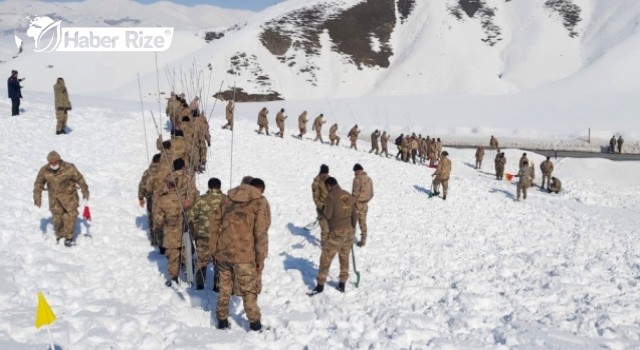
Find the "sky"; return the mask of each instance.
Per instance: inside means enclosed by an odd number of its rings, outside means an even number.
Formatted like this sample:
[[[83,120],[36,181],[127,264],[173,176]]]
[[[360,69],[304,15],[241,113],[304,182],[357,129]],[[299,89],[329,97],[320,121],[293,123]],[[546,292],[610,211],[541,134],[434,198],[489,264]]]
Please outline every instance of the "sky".
[[[284,1],[282,0],[169,0],[169,1],[189,6],[200,4],[207,4],[226,8],[258,11],[275,4]],[[74,2],[79,0],[44,0],[47,2]],[[134,0],[141,3],[153,3],[159,0]]]

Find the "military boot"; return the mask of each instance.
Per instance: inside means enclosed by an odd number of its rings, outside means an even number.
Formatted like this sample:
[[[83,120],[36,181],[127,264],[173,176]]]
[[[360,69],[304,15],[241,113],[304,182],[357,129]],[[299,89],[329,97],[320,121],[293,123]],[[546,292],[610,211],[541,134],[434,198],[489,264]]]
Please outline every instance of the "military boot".
[[[344,293],[345,291],[345,282],[339,282],[338,286],[336,286],[336,289],[341,292]]]
[[[262,329],[261,321],[259,319],[258,321],[252,322],[250,322],[250,330],[255,331],[261,331]]]
[[[221,330],[229,329],[230,327],[228,320],[229,319],[225,319],[223,320],[218,320],[218,323],[217,328]]]

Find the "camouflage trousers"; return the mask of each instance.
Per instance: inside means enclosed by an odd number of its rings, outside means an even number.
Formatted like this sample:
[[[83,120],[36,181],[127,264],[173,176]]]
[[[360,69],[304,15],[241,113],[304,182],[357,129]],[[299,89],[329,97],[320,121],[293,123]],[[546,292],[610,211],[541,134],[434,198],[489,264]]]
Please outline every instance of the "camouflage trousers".
[[[376,155],[378,155],[379,151],[379,147],[377,143],[373,143],[375,144],[372,144],[372,147],[370,151],[368,152],[371,153],[372,153],[374,150]]]
[[[316,138],[313,140],[316,141],[320,140],[321,143],[324,143],[322,136],[321,131],[316,131]]]
[[[336,146],[338,146],[340,141],[340,137],[338,136],[333,136],[335,137],[330,137],[330,144],[332,147],[335,143]]]
[[[528,182],[519,182],[517,186],[517,199],[521,199],[520,198],[522,194],[524,200],[525,199],[527,198],[527,189],[532,185]]]
[[[52,212],[52,218],[54,229],[55,234],[57,239],[65,238],[66,239],[72,239],[73,237],[76,221],[79,214],[76,208],[74,211],[57,213]]]
[[[357,150],[357,139],[351,139],[350,142],[351,142],[350,149],[354,149]]]
[[[279,128],[279,132],[277,133],[282,139],[285,131],[284,125],[283,127],[277,127]]]
[[[540,187],[543,188],[545,187],[545,181],[546,179],[547,189],[549,189],[550,184],[550,180],[551,174],[549,173],[547,174],[543,173],[542,176],[542,182]]]
[[[484,159],[480,158],[476,158],[475,165],[475,169],[481,169],[482,164],[482,160]]]
[[[178,278],[180,270],[180,266],[181,248],[165,248],[165,256],[167,259],[167,264],[168,274],[170,279]]]
[[[219,320],[227,320],[229,313],[229,304],[231,296],[235,286],[243,300],[243,305],[249,322],[255,322],[261,319],[260,309],[257,304],[257,297],[259,293],[258,281],[258,272],[254,263],[234,264],[227,262],[218,262],[219,275],[218,280],[218,286],[220,290],[217,303],[216,315]]]
[[[269,129],[268,125],[259,125],[259,128],[258,133],[261,134],[263,130],[266,130],[266,134],[269,135]]]
[[[68,113],[67,111],[63,109],[64,110],[57,110],[56,113],[57,124],[56,125],[56,131],[63,131],[66,127],[67,125]]]
[[[504,175],[504,167],[502,166],[496,166],[496,177],[498,180],[502,180]]]
[[[222,127],[223,129],[230,128],[231,131],[233,131],[233,127],[234,123],[233,119],[227,119],[227,124]]]
[[[196,244],[196,249],[197,259],[195,269],[199,270],[207,267],[209,263],[213,263],[213,256],[209,248],[209,244],[208,240],[197,239]]]
[[[320,259],[320,264],[317,279],[317,285],[324,285],[326,282],[330,266],[336,254],[339,256],[340,271],[339,278],[340,282],[346,282],[349,276],[349,256],[354,240],[355,230],[351,228],[330,232],[327,240],[323,247]]]
[[[448,191],[448,180],[449,179],[445,180],[440,179],[436,176],[432,182],[432,187],[433,185],[434,192],[440,192],[440,185],[442,185],[442,192],[443,196],[446,196]]]
[[[361,232],[361,240],[363,243],[366,242],[367,234],[368,230],[367,223],[368,203],[366,202],[357,202],[355,205],[356,210],[358,215],[358,224],[360,228]]]
[[[324,216],[323,217],[323,212],[321,209],[317,209],[317,220],[318,220],[321,231],[321,247],[323,247],[325,242],[327,241],[327,239],[329,232],[329,227],[328,222]]]
[[[383,145],[381,150],[380,155],[384,154],[386,158],[387,157],[389,156],[388,153],[388,147],[387,145]]]

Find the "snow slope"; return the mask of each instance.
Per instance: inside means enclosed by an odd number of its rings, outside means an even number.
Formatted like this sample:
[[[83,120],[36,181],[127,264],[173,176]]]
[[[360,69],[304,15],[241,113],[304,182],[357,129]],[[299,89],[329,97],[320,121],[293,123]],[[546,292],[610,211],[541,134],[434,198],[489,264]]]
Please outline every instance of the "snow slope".
[[[368,144],[361,142],[359,151],[293,139],[289,128],[284,139],[255,135],[253,120],[239,119],[233,139],[233,169],[230,169],[232,134],[219,128],[223,123],[222,106],[217,106],[210,124],[213,140],[207,173],[196,178],[201,191],[210,175],[221,178],[224,191],[248,174],[264,178],[272,213],[269,252],[263,277],[264,287],[258,301],[268,330],[259,334],[249,332],[240,300],[232,301],[231,331],[215,331],[215,292],[195,293],[183,285],[176,291],[164,286],[165,261],[148,245],[145,211],[137,206],[136,187],[148,161],[144,140],[152,148],[155,137],[148,111],[143,122],[137,102],[73,97],[69,136],[55,136],[50,96],[36,94],[25,105],[26,113],[17,118],[2,118],[3,128],[12,135],[0,139],[0,189],[4,195],[0,205],[0,251],[5,258],[0,265],[0,349],[43,349],[47,343],[46,332],[33,327],[37,291],[43,291],[58,318],[51,330],[54,341],[61,349],[324,349],[347,348],[412,349],[636,349],[640,343],[640,300],[639,209],[638,163],[588,159],[555,159],[556,175],[563,180],[565,191],[557,196],[531,189],[528,200],[514,203],[515,183],[494,180],[491,169],[492,152],[488,152],[482,171],[472,169],[473,150],[449,150],[454,167],[447,200],[427,198],[432,169],[367,154]],[[309,187],[321,164],[327,164],[344,189],[350,189],[353,163],[359,162],[374,180],[375,196],[370,204],[368,245],[355,251],[362,280],[358,290],[349,284],[344,295],[331,288],[311,299],[304,293],[314,286],[320,252],[318,232],[308,233],[301,228],[316,217]],[[49,212],[32,205],[32,182],[52,148],[83,172],[91,191],[92,222],[79,221],[77,246],[69,249],[55,244]],[[521,150],[509,148],[507,170],[514,173]],[[252,105],[239,104],[237,113],[248,117]],[[338,268],[334,262],[329,279],[335,285]],[[540,155],[529,155],[537,165],[543,160]]]

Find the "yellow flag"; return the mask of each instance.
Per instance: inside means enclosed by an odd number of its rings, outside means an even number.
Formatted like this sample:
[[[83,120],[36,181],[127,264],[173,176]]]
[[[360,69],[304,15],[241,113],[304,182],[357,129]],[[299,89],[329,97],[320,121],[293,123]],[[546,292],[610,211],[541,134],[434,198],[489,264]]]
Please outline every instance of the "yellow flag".
[[[46,300],[42,292],[38,292],[38,303],[36,312],[35,325],[36,328],[39,328],[44,325],[49,325],[53,323],[56,319],[56,317]]]

